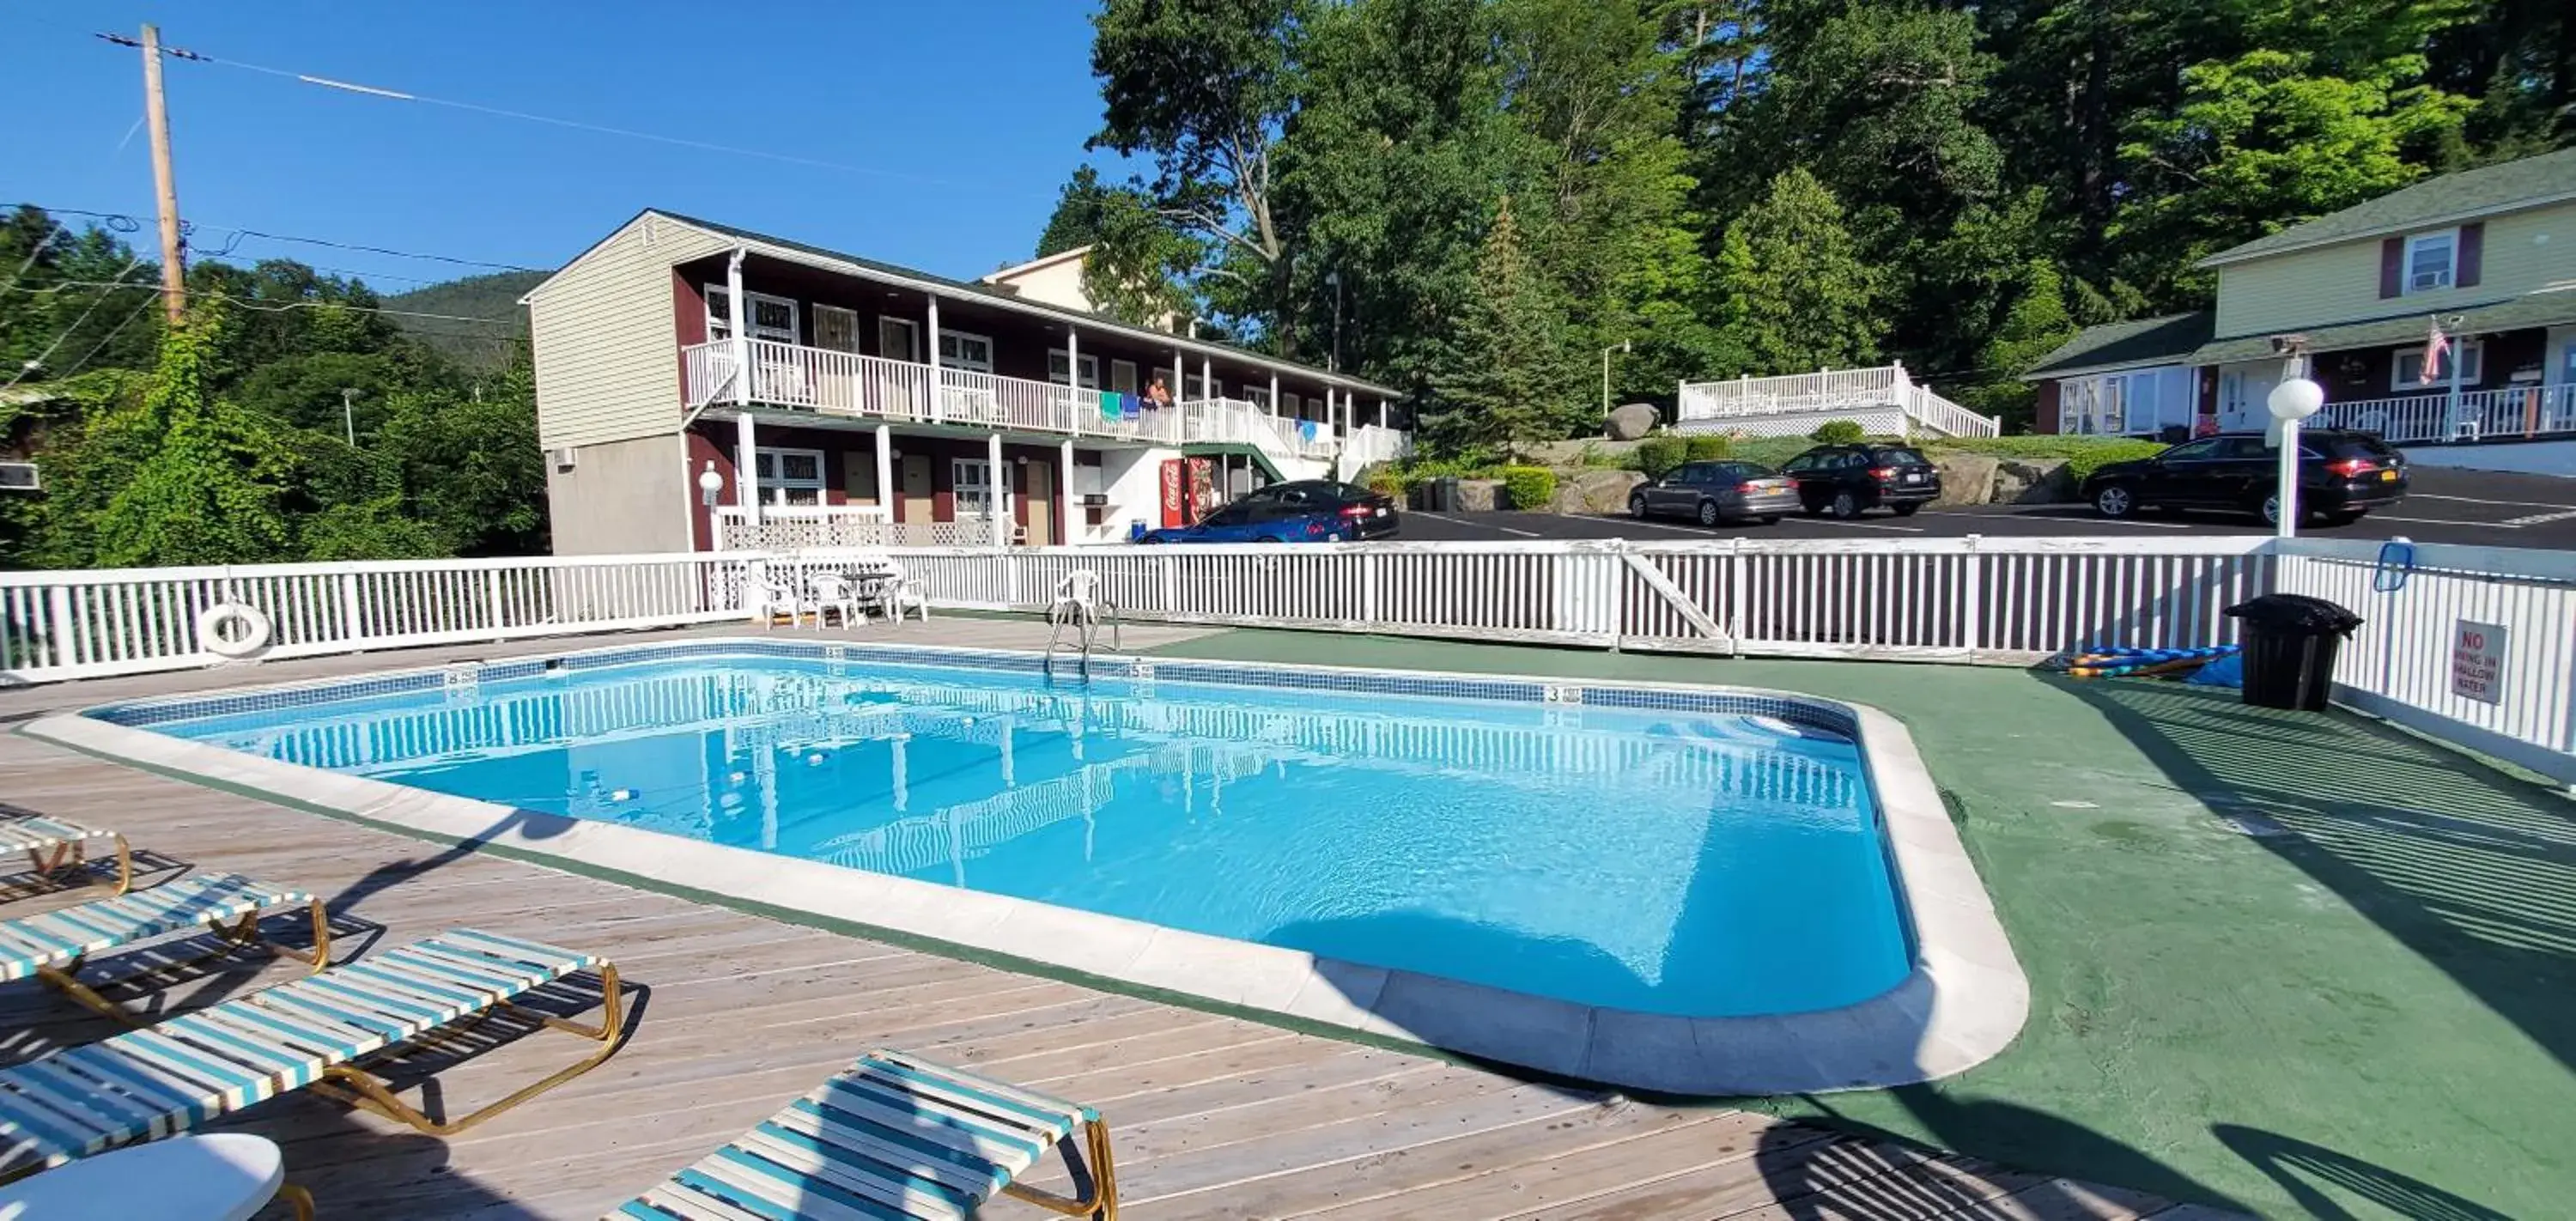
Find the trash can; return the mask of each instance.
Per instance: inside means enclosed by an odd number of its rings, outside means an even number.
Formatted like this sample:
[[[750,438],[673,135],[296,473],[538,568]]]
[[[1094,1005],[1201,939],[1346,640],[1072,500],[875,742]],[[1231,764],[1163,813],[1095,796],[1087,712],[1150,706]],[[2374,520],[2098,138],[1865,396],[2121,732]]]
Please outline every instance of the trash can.
[[[1459,496],[1459,479],[1455,477],[1438,477],[1427,481],[1423,485],[1423,503],[1419,506],[1423,511],[1438,512],[1457,512]]]
[[[1149,531],[1148,524],[1142,519],[1131,519],[1128,540],[1130,544],[1141,543]]]
[[[2270,594],[2226,609],[2225,613],[2244,623],[2242,701],[2253,706],[2319,712],[2328,706],[2332,678],[2341,643],[2363,620],[2336,603],[2302,595]]]

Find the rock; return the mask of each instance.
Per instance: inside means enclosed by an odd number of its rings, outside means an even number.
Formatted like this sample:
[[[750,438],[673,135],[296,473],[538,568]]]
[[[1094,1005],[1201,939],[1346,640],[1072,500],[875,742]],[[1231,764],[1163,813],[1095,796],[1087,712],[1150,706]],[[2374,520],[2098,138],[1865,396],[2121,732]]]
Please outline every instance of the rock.
[[[2070,503],[2076,499],[2076,488],[2067,468],[2067,459],[2004,459],[1997,464],[1990,503],[2039,504]]]
[[[1942,490],[1934,503],[1939,506],[1980,505],[1992,503],[1999,461],[1991,456],[1969,453],[1939,452],[1933,456],[1941,478]]]
[[[1506,506],[1502,480],[1493,479],[1461,479],[1458,484],[1459,490],[1458,510],[1472,512],[1493,512]]]
[[[1647,481],[1641,472],[1617,469],[1576,467],[1557,469],[1558,487],[1552,511],[1562,514],[1618,514],[1626,512],[1628,495],[1632,489]]]
[[[1607,436],[1614,441],[1633,441],[1644,437],[1653,430],[1660,418],[1654,405],[1643,403],[1630,403],[1617,408],[1609,414],[1606,425]]]

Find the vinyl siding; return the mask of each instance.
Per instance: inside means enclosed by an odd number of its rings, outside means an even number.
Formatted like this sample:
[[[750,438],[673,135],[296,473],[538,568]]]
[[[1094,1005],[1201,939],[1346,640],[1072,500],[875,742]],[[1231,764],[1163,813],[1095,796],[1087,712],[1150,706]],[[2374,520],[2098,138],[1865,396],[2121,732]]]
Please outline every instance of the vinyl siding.
[[[583,446],[676,432],[683,413],[671,272],[673,264],[730,249],[732,241],[649,213],[638,218],[541,285],[530,298],[539,437],[545,447]]]
[[[2223,338],[2292,332],[2333,324],[2486,304],[2554,285],[2576,284],[2576,202],[2486,217],[2480,284],[2384,299],[2378,295],[2382,235],[2221,267],[2218,271],[2216,335]]]

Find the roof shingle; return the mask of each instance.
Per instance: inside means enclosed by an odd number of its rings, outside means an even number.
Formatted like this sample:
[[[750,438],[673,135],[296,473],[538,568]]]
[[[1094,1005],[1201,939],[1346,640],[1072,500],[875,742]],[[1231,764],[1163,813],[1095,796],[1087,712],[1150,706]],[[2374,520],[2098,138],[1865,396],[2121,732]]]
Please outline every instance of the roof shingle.
[[[2206,257],[2197,266],[2209,267],[2326,244],[2402,231],[2437,221],[2490,214],[2557,199],[2576,198],[2576,147],[2433,178]]]

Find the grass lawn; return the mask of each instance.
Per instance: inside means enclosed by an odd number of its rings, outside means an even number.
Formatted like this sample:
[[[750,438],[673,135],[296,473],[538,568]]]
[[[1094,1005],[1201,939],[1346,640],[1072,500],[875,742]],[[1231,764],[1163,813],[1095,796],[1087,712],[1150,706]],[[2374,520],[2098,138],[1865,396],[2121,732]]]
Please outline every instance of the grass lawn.
[[[2014,1165],[2279,1215],[2568,1216],[2576,1184],[2576,805],[2549,787],[2361,719],[2247,709],[2231,693],[2128,679],[2087,684],[2023,671],[1948,666],[1677,658],[1289,632],[1233,631],[1165,647],[1162,655],[1742,684],[1873,703],[1911,727],[1996,901],[2034,991],[2032,1018],[2010,1050],[1976,1070],[1924,1087],[1756,1101],[1752,1106],[1933,1144]]]

